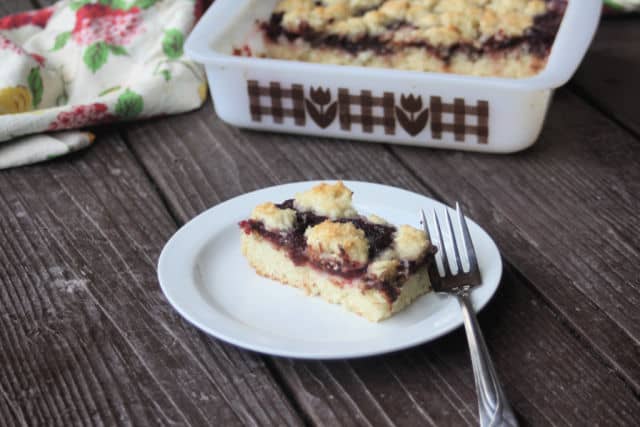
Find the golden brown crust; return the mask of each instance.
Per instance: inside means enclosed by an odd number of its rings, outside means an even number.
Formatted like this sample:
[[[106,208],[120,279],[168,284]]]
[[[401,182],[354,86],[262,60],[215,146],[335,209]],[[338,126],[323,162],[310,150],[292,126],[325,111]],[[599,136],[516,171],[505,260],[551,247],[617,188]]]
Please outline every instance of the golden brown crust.
[[[400,264],[399,260],[395,259],[389,260],[379,260],[372,263],[368,266],[367,273],[377,278],[382,281],[390,281],[395,279],[397,270]]]
[[[337,183],[333,184],[322,183],[305,192],[297,194],[295,200],[295,207],[303,211],[309,211],[322,216],[326,216],[332,219],[354,217],[358,214],[352,206],[352,191],[346,187],[342,181],[338,181]]]
[[[367,219],[368,221],[374,224],[387,225],[389,225],[388,221],[378,215],[372,214],[367,217]]]
[[[544,67],[566,3],[560,0],[325,0],[280,0],[272,16],[273,26],[266,37],[264,54],[268,57],[318,63],[361,66],[486,76],[522,78],[536,74]]]
[[[308,228],[305,232],[307,244],[307,250],[313,254],[313,258],[320,259],[332,259],[338,261],[342,261],[346,257],[349,261],[363,265],[367,263],[369,247],[364,231],[355,227],[352,223],[338,223],[327,220],[313,227]]]
[[[259,205],[255,207],[251,215],[251,219],[261,221],[267,230],[278,232],[284,232],[293,228],[296,218],[296,214],[295,210],[289,209],[279,209],[274,203],[268,202]]]
[[[399,227],[394,240],[394,247],[396,254],[400,259],[412,261],[419,259],[424,255],[429,246],[429,242],[424,231],[415,228],[407,225],[403,225]]]
[[[274,11],[284,13],[282,23],[285,28],[294,32],[299,30],[301,24],[308,25],[312,30],[356,39],[367,35],[384,37],[393,41],[412,42],[426,42],[435,46],[450,46],[457,43],[466,43],[479,44],[492,37],[521,36],[532,26],[534,17],[546,11],[545,0],[346,0],[327,0],[320,2],[312,0],[281,0]],[[389,30],[389,26],[397,22],[405,23],[400,30]]]

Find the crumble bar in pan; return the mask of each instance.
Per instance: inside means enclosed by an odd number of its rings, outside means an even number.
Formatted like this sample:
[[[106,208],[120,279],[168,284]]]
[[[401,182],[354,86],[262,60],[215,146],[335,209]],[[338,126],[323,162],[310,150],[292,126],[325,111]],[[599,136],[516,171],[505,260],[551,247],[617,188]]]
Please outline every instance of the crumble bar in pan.
[[[524,77],[534,75],[543,69],[567,5],[568,0],[280,0],[267,23],[259,23],[264,35],[266,57],[321,63],[364,66],[497,77]]]

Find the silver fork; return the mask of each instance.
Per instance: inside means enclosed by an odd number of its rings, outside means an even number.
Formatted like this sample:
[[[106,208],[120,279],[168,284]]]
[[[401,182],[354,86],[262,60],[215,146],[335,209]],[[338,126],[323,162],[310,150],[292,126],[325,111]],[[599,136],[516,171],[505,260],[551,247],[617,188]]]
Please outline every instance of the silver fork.
[[[481,285],[481,277],[474,248],[465,218],[458,203],[456,203],[457,218],[463,245],[458,243],[449,213],[445,208],[445,215],[448,228],[447,241],[444,240],[437,213],[433,210],[433,226],[429,227],[424,211],[421,210],[422,223],[427,236],[436,236],[439,248],[437,254],[442,262],[444,273],[432,278],[432,287],[438,293],[443,293],[456,296],[463,313],[464,324],[467,337],[474,374],[476,391],[478,398],[480,426],[518,426],[518,422],[507,400],[496,373],[470,299],[470,291],[476,286]],[[457,268],[454,274],[451,269],[446,247],[453,247],[453,258]],[[464,272],[460,255],[461,245],[469,265],[468,270]],[[429,233],[429,228],[433,228],[434,233]]]

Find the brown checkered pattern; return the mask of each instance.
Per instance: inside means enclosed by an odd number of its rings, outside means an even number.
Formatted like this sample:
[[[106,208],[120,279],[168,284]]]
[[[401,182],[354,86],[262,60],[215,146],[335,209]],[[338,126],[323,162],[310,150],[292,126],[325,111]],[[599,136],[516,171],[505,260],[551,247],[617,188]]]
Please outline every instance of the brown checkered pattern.
[[[479,144],[487,144],[489,131],[488,121],[489,117],[489,105],[487,101],[479,101],[474,105],[467,105],[463,98],[455,98],[453,103],[444,103],[440,96],[430,96],[429,117],[432,139],[441,139],[445,132],[453,133],[456,141],[465,142],[467,135],[475,135]],[[360,124],[364,133],[373,133],[376,126],[383,126],[386,135],[396,135],[395,95],[391,92],[384,92],[382,96],[374,96],[370,90],[361,90],[358,95],[351,94],[348,89],[340,88],[338,92],[338,118],[341,130],[352,131],[352,124]],[[305,96],[303,85],[293,84],[288,88],[284,87],[278,82],[270,82],[268,86],[261,86],[257,80],[249,80],[247,84],[251,117],[253,121],[261,122],[265,116],[272,116],[274,123],[283,124],[285,118],[292,118],[297,126],[305,126],[306,122]],[[443,114],[453,114],[453,122],[443,122]],[[467,124],[469,115],[476,117],[476,124]],[[290,106],[285,107],[283,100],[290,100]],[[328,122],[322,128],[331,123],[334,117],[329,117]],[[376,114],[375,107],[381,111],[382,115]],[[421,133],[419,128],[415,133]]]
[[[248,80],[248,91],[252,120],[260,122],[263,116],[272,116],[275,123],[283,123],[285,117],[293,117],[295,125],[304,126],[306,123],[306,117],[304,103],[304,95],[303,86],[298,84],[294,84],[289,88],[282,88],[279,82],[272,82],[267,86],[260,86],[256,80]],[[293,107],[289,108],[283,107],[283,99],[291,99]],[[264,98],[269,100],[268,106],[263,104]]]
[[[487,101],[478,101],[476,106],[467,106],[463,98],[455,98],[453,104],[443,103],[440,97],[434,96],[430,98],[431,131],[433,139],[441,139],[443,132],[453,132],[456,141],[464,142],[466,135],[477,135],[479,144],[488,144],[488,127],[489,107]],[[453,113],[453,123],[443,123],[443,113]],[[468,115],[472,115],[477,117],[477,125],[470,125],[465,122]]]
[[[396,124],[394,112],[394,104],[395,106],[394,94],[390,92],[384,92],[382,97],[373,96],[370,90],[362,90],[359,95],[351,95],[347,89],[338,89],[338,95],[339,117],[340,126],[342,130],[350,131],[352,124],[357,123],[361,124],[363,132],[368,133],[372,133],[375,125],[384,126],[385,134],[391,135],[395,134],[395,128]],[[374,116],[373,107],[383,107],[383,116]],[[360,106],[360,114],[352,113],[352,106]]]

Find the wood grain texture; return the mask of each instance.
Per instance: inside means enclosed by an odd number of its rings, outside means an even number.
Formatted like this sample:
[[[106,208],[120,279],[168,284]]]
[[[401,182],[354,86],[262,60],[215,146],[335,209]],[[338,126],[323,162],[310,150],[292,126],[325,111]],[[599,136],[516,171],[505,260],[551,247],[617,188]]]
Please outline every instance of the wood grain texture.
[[[182,223],[213,204],[249,190],[292,180],[344,177],[386,183],[437,196],[446,201],[463,199],[469,213],[495,236],[508,262],[501,289],[480,318],[508,394],[525,425],[633,425],[639,416],[638,263],[638,160],[637,142],[574,96],[560,90],[539,145],[515,156],[485,156],[410,148],[386,149],[382,146],[238,131],[217,121],[209,106],[197,113],[135,125],[126,132],[128,142],[153,178],[173,216]],[[0,242],[0,283],[0,419],[10,424],[295,424],[301,423],[270,376],[262,358],[201,335],[174,314],[160,295],[153,271],[159,248],[176,226],[121,142],[113,134],[90,152],[61,162],[0,174]],[[307,362],[267,358],[268,364],[311,422],[321,425],[461,425],[477,423],[471,370],[463,334],[459,331],[436,342],[392,355],[342,362]],[[573,81],[572,88],[619,123],[638,134],[638,121],[634,106],[637,50],[634,25],[605,22],[588,57]],[[33,8],[27,1],[1,2],[0,14]]]
[[[472,217],[483,223],[496,239],[505,257],[524,274],[538,293],[615,368],[638,393],[640,389],[640,280],[637,267],[640,263],[640,245],[636,237],[640,234],[640,146],[635,139],[569,92],[561,90],[556,94],[540,141],[531,150],[512,156],[481,156],[459,153],[394,147],[395,153],[438,194],[448,202],[463,201]]]
[[[141,160],[179,221],[184,222],[208,207],[249,190],[290,181],[330,178],[356,179],[392,184],[430,195],[430,189],[406,169],[394,154],[381,145],[326,140],[315,138],[241,131],[220,122],[208,104],[200,112],[132,125],[126,133],[129,145]],[[611,423],[631,425],[640,410],[637,398],[629,387],[600,362],[584,338],[575,336],[537,294],[518,278],[518,274],[508,271],[498,297],[480,318],[511,400],[526,424],[547,425]],[[459,425],[477,423],[473,379],[463,334],[459,332],[438,342],[394,355],[346,362],[309,362],[273,359],[282,380],[311,420],[320,425],[405,425],[413,421],[428,425]]]
[[[433,343],[391,355],[345,362],[283,362],[281,367],[302,405],[319,425],[412,425],[416,422],[423,425],[476,425],[475,395],[467,353],[464,334],[460,331]],[[595,359],[587,355],[575,339],[568,339],[567,331],[550,310],[528,291],[508,269],[502,287],[495,299],[480,316],[481,323],[507,393],[523,425],[593,425],[602,424],[633,425],[638,406],[634,397],[625,390],[623,402],[617,401],[614,408],[602,400],[604,390],[616,394],[622,390],[619,379],[609,375]],[[597,401],[596,407],[589,407]]]
[[[638,76],[640,68],[640,17],[634,17],[603,20],[592,45],[582,65],[572,80],[571,86],[579,93],[608,115],[634,132],[636,136],[640,135],[640,117],[639,113],[640,87]]]
[[[155,265],[161,247],[176,228],[152,186],[121,140],[109,132],[99,135],[98,143],[88,151],[55,162],[0,172],[0,366],[0,419],[16,425],[297,425],[301,423],[260,357],[214,340],[187,324],[169,307],[157,284]]]

